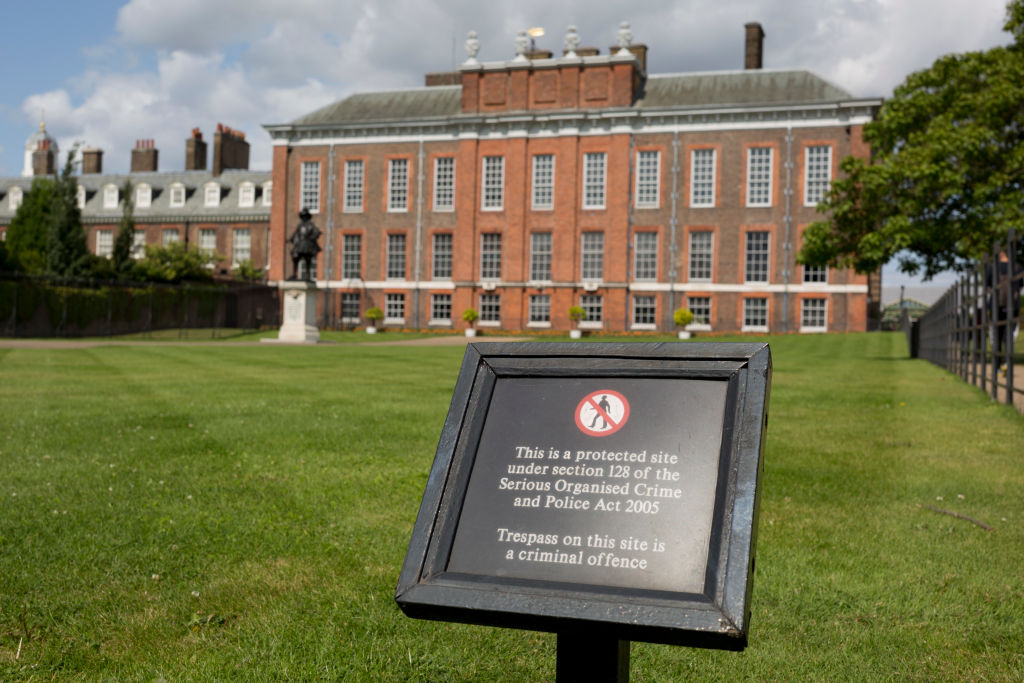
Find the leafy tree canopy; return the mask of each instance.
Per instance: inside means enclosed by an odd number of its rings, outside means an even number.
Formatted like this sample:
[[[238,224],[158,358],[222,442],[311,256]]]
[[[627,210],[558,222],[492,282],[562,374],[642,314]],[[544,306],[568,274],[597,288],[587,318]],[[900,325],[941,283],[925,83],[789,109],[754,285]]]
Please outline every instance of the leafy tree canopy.
[[[177,242],[166,246],[150,245],[146,247],[145,257],[135,263],[132,275],[136,280],[176,283],[184,280],[206,282],[213,280],[211,268],[217,255],[201,251],[196,247],[186,247],[183,243]]]
[[[91,260],[83,227],[77,197],[78,184],[73,174],[75,157],[77,153],[77,145],[69,153],[64,167],[54,179],[46,246],[46,270],[49,274],[67,277],[85,276],[89,274]]]
[[[46,269],[46,255],[47,239],[54,189],[53,179],[42,177],[38,177],[33,180],[31,188],[25,195],[7,231],[6,244],[9,266],[13,269],[32,274],[43,274]]]
[[[135,265],[132,256],[132,248],[134,244],[135,227],[133,186],[130,179],[125,179],[121,192],[123,197],[122,208],[122,213],[112,251],[112,264],[115,274],[120,277],[126,277]]]
[[[903,272],[922,272],[927,279],[947,269],[958,269],[985,253],[1013,227],[1020,233],[1024,227],[1024,0],[1013,0],[1008,4],[1005,28],[1016,38],[1013,44],[984,51],[942,56],[928,69],[911,74],[882,107],[876,120],[865,126],[864,135],[875,153],[872,162],[848,157],[841,162],[842,177],[836,179],[819,209],[829,214],[829,219],[813,223],[806,231],[799,259],[803,264],[853,267],[859,272],[873,272],[898,254]]]

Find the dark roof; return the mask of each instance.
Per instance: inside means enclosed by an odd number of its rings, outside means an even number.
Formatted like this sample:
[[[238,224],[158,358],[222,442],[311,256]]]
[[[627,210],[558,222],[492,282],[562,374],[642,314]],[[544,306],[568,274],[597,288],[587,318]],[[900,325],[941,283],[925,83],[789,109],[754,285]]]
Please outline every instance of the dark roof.
[[[758,105],[783,105],[839,102],[856,99],[850,94],[807,70],[745,70],[740,71],[653,75],[648,78],[633,109],[719,107]],[[372,121],[397,121],[455,117],[461,114],[461,86],[439,86],[396,91],[357,93],[292,121],[292,126],[341,125]]]

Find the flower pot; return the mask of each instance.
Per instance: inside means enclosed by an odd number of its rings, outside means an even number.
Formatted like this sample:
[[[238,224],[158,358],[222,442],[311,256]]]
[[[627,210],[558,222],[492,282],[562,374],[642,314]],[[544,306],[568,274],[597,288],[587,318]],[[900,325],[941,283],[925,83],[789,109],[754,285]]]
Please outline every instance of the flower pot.
[[[367,326],[366,329],[366,333],[369,334],[373,334],[377,333],[377,328],[374,326]]]
[[[478,331],[474,328],[468,328],[464,330],[466,338],[467,337],[475,337]]]
[[[570,338],[575,339],[580,339],[582,335],[582,331],[578,329],[572,329],[574,330],[570,330]]]
[[[682,340],[690,339],[691,337],[691,332],[683,330],[679,330],[681,331],[678,331],[678,338]]]

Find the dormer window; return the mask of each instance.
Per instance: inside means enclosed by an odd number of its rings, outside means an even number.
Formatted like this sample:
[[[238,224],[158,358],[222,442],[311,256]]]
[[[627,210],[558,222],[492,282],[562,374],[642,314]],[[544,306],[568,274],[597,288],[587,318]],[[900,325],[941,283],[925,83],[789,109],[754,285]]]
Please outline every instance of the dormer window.
[[[116,209],[119,202],[119,191],[116,185],[109,184],[104,187],[103,194],[103,209]]]
[[[8,196],[8,203],[10,211],[16,211],[21,206],[23,198],[23,190],[19,187],[15,186],[10,189]]]
[[[266,207],[271,206],[272,190],[272,181],[267,181],[262,186],[262,205]]]
[[[150,185],[143,182],[136,187],[135,198],[135,204],[136,208],[150,208],[152,200],[152,189]]]
[[[86,198],[86,189],[82,185],[78,185],[76,192],[76,203],[79,210],[84,210],[85,206]]]
[[[219,205],[221,194],[221,188],[219,184],[215,183],[209,183],[204,186],[204,207],[215,207]]]
[[[169,206],[172,208],[180,208],[184,206],[186,193],[184,185],[180,183],[173,183],[169,189]]]
[[[246,208],[250,208],[254,206],[255,202],[255,185],[250,182],[243,182],[239,187],[238,203],[239,207]]]

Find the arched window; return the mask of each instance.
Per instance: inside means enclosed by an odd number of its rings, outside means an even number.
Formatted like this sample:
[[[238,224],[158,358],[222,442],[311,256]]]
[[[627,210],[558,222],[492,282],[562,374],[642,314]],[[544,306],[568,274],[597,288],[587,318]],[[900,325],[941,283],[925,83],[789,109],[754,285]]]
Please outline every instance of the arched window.
[[[252,183],[247,181],[240,184],[238,190],[238,206],[242,208],[250,208],[254,206],[255,202],[255,185]]]
[[[112,184],[109,184],[103,187],[103,209],[116,209],[119,202],[119,191],[116,185]]]
[[[213,182],[205,184],[204,188],[204,207],[214,207],[218,206],[221,198],[221,187],[218,183]]]
[[[177,182],[171,185],[169,189],[169,206],[172,208],[182,208],[185,204],[186,192],[183,183]]]
[[[146,183],[141,183],[136,187],[135,196],[135,207],[145,209],[151,207],[152,197],[152,189],[150,185]]]

